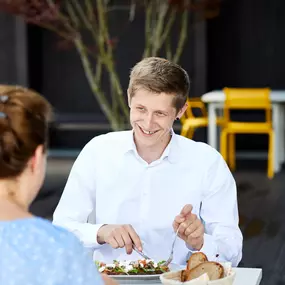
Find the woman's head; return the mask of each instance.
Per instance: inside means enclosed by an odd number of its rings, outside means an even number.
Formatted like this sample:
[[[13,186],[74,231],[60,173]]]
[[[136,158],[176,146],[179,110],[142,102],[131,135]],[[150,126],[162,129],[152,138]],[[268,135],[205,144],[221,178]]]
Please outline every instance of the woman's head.
[[[37,93],[31,90],[22,87],[1,85],[0,88],[0,182],[12,182],[4,185],[10,185],[8,190],[11,195],[27,196],[20,199],[32,200],[41,186],[44,178],[46,158],[45,152],[47,145],[48,127],[48,123],[51,113],[51,108],[49,103],[41,96]],[[16,189],[10,189],[11,185],[17,185],[13,182],[21,182],[22,183],[29,182],[30,194],[17,193]],[[32,201],[25,201],[29,203]]]

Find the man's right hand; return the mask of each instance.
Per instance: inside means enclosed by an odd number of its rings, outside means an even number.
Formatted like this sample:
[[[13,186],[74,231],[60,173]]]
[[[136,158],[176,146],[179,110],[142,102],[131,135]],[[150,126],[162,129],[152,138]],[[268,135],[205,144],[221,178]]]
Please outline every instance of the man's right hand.
[[[132,248],[133,243],[139,251],[142,251],[142,245],[141,241],[139,237],[131,225],[103,225],[98,231],[97,236],[97,240],[99,244],[103,244],[106,243],[110,244],[113,248],[121,248],[125,247],[126,248],[126,252],[127,254],[131,254],[133,249]]]

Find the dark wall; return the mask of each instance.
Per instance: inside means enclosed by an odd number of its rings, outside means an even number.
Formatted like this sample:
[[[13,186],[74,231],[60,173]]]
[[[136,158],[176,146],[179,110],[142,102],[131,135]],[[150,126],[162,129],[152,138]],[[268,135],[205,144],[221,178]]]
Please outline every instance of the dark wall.
[[[27,53],[26,44],[27,40],[26,33],[26,25],[22,19],[1,12],[0,15],[0,76],[0,84],[17,84],[21,85],[26,86],[28,85],[27,62]]]
[[[208,30],[208,89],[219,89],[225,86],[256,87],[268,86],[274,89],[285,89],[285,82],[283,73],[285,64],[285,58],[284,54],[285,46],[285,1],[281,0],[267,1],[269,0],[227,0],[223,3],[220,17],[209,21]]]
[[[285,47],[285,0],[279,0],[269,1],[267,0],[227,0],[223,2],[220,17],[208,21],[208,83],[207,90],[220,89],[226,86],[231,87],[263,87],[267,86],[273,89],[285,89],[285,78],[283,73],[285,65],[285,57],[284,53]],[[267,149],[267,137],[262,135],[249,136],[239,135],[237,148],[242,149]],[[258,120],[263,119],[263,114],[260,113],[253,116],[244,112],[240,112],[236,115],[238,119],[249,119]]]
[[[0,75],[1,83],[13,84],[17,83],[17,74],[16,51],[16,38],[15,34],[16,24],[14,17],[4,14],[0,13],[0,27],[6,27],[1,29],[0,36],[0,45],[1,49],[0,56]]]

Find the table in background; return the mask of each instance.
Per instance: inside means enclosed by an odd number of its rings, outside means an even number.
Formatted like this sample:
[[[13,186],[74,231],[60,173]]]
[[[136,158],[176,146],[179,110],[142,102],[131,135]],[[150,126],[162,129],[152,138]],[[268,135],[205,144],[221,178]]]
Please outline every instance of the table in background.
[[[284,114],[285,94],[285,90],[271,90],[270,96],[272,104],[272,114],[273,128],[275,133],[274,148],[274,172],[280,172],[282,163],[285,161],[285,157],[284,120],[285,116]],[[212,91],[202,95],[201,99],[203,102],[208,104],[208,144],[215,148],[219,149],[217,141],[218,138],[216,122],[217,113],[223,109],[223,103],[225,99],[224,93],[221,89],[217,91]]]

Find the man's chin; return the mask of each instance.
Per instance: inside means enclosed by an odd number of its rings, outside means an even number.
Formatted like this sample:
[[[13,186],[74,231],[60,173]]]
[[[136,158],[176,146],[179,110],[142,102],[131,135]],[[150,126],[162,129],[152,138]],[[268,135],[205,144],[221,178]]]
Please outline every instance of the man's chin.
[[[135,134],[135,138],[136,142],[146,146],[150,146],[156,144],[158,140],[158,136],[155,134],[150,136],[142,134],[139,130],[138,134],[136,131]]]

